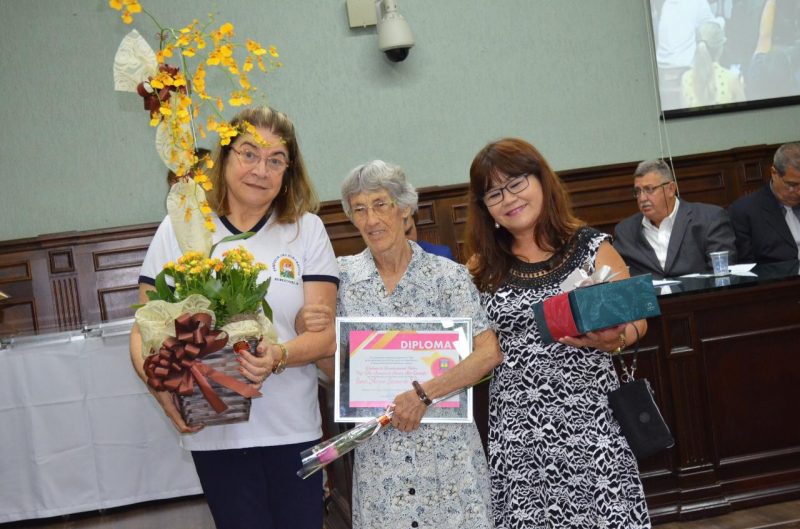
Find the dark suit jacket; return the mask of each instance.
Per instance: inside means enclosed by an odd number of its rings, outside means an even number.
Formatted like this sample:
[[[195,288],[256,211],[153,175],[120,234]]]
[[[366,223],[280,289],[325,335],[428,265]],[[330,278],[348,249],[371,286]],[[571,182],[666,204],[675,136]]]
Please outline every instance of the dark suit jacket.
[[[670,237],[665,265],[663,270],[654,250],[645,237],[642,224],[643,215],[638,213],[622,221],[616,226],[613,245],[628,265],[632,276],[651,272],[657,278],[678,276],[693,273],[711,272],[709,252],[728,250],[729,254],[729,263],[734,265],[737,261],[734,233],[727,212],[718,206],[699,203],[692,203],[681,200],[678,209]]]
[[[798,260],[798,247],[794,240],[785,218],[785,210],[777,199],[768,184],[757,191],[735,201],[729,208],[729,212],[735,233],[740,262],[754,262],[763,263]]]

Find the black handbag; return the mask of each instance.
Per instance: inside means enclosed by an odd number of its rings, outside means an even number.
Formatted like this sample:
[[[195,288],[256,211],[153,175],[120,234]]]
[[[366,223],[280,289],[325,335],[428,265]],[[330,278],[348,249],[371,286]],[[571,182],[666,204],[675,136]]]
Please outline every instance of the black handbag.
[[[674,446],[674,439],[654,400],[652,390],[648,381],[644,378],[634,379],[638,349],[638,340],[634,353],[630,371],[619,354],[615,355],[619,360],[623,374],[620,378],[620,387],[607,394],[609,405],[633,453],[640,460],[661,451]]]

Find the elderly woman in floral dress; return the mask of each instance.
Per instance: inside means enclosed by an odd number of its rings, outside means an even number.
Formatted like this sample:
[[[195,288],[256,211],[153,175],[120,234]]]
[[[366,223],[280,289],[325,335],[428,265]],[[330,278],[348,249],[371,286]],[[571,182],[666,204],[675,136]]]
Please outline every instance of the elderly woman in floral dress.
[[[339,258],[340,276],[337,312],[341,316],[434,317],[471,317],[474,337],[473,352],[453,369],[438,377],[421,383],[422,389],[430,400],[475,383],[502,360],[496,336],[490,328],[477,291],[463,265],[423,251],[415,242],[407,240],[404,231],[405,220],[416,211],[417,193],[407,181],[401,168],[381,161],[373,161],[354,169],[342,184],[342,203],[345,212],[361,234],[368,248],[359,254]],[[373,528],[424,527],[470,529],[492,528],[487,463],[475,424],[419,424],[428,407],[413,388],[396,396],[392,426],[356,450],[353,483],[353,528]]]

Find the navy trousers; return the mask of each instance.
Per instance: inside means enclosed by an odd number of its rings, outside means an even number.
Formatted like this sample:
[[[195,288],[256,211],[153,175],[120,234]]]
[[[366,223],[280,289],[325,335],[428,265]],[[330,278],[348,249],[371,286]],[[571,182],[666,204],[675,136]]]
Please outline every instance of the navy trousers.
[[[301,467],[300,452],[316,444],[318,440],[299,444],[210,451],[193,451],[192,455],[205,496],[218,529],[321,529],[323,522],[323,500],[322,471],[304,480],[295,475]]]

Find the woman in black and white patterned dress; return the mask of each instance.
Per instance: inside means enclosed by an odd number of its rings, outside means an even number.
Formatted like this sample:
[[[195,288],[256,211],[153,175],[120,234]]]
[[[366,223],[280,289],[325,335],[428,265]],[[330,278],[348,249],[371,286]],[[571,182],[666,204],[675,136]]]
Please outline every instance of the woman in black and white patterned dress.
[[[497,529],[580,528],[647,528],[650,524],[636,461],[608,407],[606,393],[619,385],[608,353],[634,341],[647,330],[644,320],[544,345],[534,320],[532,305],[562,291],[561,285],[576,268],[590,272],[606,264],[622,278],[629,277],[625,264],[608,240],[609,236],[585,226],[573,215],[566,189],[536,148],[520,139],[504,139],[485,146],[474,159],[470,171],[470,200],[469,241],[475,254],[469,264],[505,358],[495,370],[490,391],[489,459],[492,488],[492,508]]]

